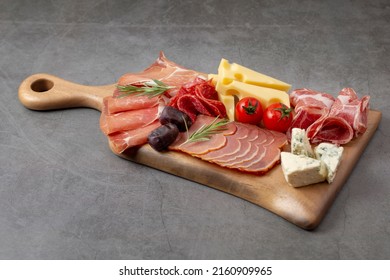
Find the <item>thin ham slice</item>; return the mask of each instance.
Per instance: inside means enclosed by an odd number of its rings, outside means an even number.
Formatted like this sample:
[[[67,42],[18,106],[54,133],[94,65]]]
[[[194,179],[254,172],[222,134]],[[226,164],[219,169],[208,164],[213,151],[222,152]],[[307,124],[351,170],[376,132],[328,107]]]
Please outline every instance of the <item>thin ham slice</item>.
[[[161,97],[153,97],[151,98],[147,96],[131,96],[119,98],[113,96],[109,96],[104,98],[103,103],[103,113],[107,115],[111,115],[117,113],[130,110],[135,110],[148,108],[156,106],[159,104]]]
[[[226,125],[226,129],[221,133],[211,135],[210,140],[206,141],[193,142],[189,143],[185,143],[188,138],[188,136],[195,132],[203,126],[207,125],[214,121],[215,118],[203,115],[199,115],[194,123],[193,123],[188,132],[180,133],[178,137],[174,143],[168,148],[171,150],[182,151],[192,155],[197,156],[208,153],[208,152],[220,149],[226,145],[226,135],[234,134],[236,130],[236,126],[231,123]]]
[[[291,92],[290,95],[290,100],[291,106],[295,107],[295,110],[298,111],[303,106],[307,106],[309,103],[311,107],[315,107],[324,108],[322,107],[331,108],[335,100],[335,98],[331,95],[330,94],[317,91],[305,88],[301,88],[303,89],[297,89]]]
[[[147,143],[147,138],[150,133],[155,129],[161,125],[159,121],[156,121],[146,126],[141,127],[131,130],[114,133],[108,136],[112,148],[114,152],[119,154],[123,152],[130,147],[134,147],[142,145]]]
[[[338,117],[331,116],[327,116],[318,120],[311,126],[306,131],[308,138],[310,138],[312,143],[316,143],[327,142],[335,144],[340,145],[346,144],[352,140],[354,134],[352,128],[346,120],[342,118]]]
[[[170,91],[171,96],[174,96],[181,86],[182,85],[193,80],[198,76],[207,77],[207,74],[185,68],[174,62],[167,59],[162,51],[161,51],[158,58],[155,62],[142,72],[134,73],[128,73],[122,76],[118,81],[118,85],[123,86],[134,84],[141,83],[155,79],[159,80],[170,86],[175,86],[175,88]]]
[[[236,124],[237,131],[233,134],[227,136],[226,139],[226,145],[220,149],[210,152],[207,153],[207,155],[202,156],[202,159],[212,161],[225,162],[231,160],[231,159],[237,157],[233,155],[236,155],[241,149],[241,140],[246,137],[249,131],[247,128],[238,126]],[[238,130],[244,130],[244,132],[242,133],[238,132]]]
[[[150,124],[158,119],[158,106],[149,108],[136,110],[132,110],[124,112],[117,113],[112,115],[101,114],[100,121],[100,127],[104,134],[108,135],[117,132],[121,131],[125,131],[135,129],[146,126]]]
[[[256,139],[258,139],[257,143],[263,143],[266,141],[266,137],[265,137],[261,137],[266,135],[263,133],[259,133],[259,130],[255,129],[251,129],[253,130],[250,130],[248,135],[246,138],[242,138],[239,140],[241,145],[241,148],[239,152],[233,156],[229,157],[229,161],[226,161],[226,165],[233,166],[240,164],[245,161],[249,161],[255,157],[258,153],[259,149],[258,145],[252,144]],[[239,128],[243,125],[237,125],[238,123],[236,124],[239,130]],[[259,140],[262,139],[263,138],[263,140]]]

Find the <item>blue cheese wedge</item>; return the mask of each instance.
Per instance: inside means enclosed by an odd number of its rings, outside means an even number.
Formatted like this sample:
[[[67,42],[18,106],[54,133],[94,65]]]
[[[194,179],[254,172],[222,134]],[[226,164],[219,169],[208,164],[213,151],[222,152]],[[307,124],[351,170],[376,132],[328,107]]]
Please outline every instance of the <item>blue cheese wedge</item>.
[[[327,169],[327,178],[328,183],[332,183],[336,175],[337,170],[340,164],[342,155],[344,150],[343,147],[340,147],[330,143],[322,143],[315,147],[314,151],[316,156],[316,158],[324,163]]]
[[[294,128],[292,129],[291,142],[291,152],[296,155],[302,155],[307,156],[312,158],[316,158],[310,144],[309,140],[306,135],[306,131],[303,129],[298,128]]]
[[[319,160],[302,155],[296,155],[291,153],[285,152],[281,152],[281,164],[284,175],[286,180],[291,186],[296,187],[300,187],[325,181],[327,177],[327,169],[323,162]]]

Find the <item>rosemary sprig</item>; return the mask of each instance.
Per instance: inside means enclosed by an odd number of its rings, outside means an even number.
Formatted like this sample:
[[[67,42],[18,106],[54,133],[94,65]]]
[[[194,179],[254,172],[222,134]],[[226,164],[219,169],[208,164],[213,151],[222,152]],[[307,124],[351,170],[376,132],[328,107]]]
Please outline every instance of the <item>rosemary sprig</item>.
[[[180,145],[180,146],[188,143],[204,141],[210,140],[210,139],[213,134],[217,134],[222,132],[226,130],[227,129],[226,124],[228,124],[230,120],[224,119],[223,119],[217,122],[218,118],[217,116],[211,123],[207,125],[203,125],[189,136],[188,135],[188,129],[186,126],[187,130],[187,140]]]
[[[154,79],[152,81],[143,83],[143,86],[139,87],[131,85],[123,86],[118,85],[117,87],[119,91],[124,92],[116,97],[120,98],[135,94],[137,96],[147,96],[150,98],[161,95],[162,94],[168,90],[174,88],[173,86],[169,86],[164,83],[161,81]]]

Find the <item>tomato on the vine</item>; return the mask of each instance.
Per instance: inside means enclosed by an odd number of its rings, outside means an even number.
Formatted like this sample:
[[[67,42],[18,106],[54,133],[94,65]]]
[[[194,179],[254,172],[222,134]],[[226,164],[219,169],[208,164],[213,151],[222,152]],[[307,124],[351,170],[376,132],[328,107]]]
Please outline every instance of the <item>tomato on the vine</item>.
[[[285,133],[289,128],[291,125],[293,117],[292,108],[290,108],[284,104],[282,103],[273,103],[266,108],[263,115],[263,122],[265,127],[270,130],[273,130]]]
[[[243,123],[247,123],[256,125],[260,124],[261,121],[263,116],[263,110],[260,101],[255,98],[249,97],[245,97],[240,100],[237,104],[235,110],[236,120]]]

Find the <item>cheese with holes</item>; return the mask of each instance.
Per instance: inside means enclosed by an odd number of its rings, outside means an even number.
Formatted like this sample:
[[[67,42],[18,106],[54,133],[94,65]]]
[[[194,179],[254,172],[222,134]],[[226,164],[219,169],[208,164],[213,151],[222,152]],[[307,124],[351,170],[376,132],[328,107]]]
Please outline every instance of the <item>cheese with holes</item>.
[[[310,157],[315,158],[315,156],[308,139],[306,135],[306,131],[303,129],[298,128],[294,128],[292,129],[291,140],[291,151],[293,154],[300,155],[304,155]]]
[[[214,74],[209,74],[209,79],[211,79],[216,88],[220,100],[225,106],[229,119],[234,121],[235,105],[237,101],[245,97],[253,97],[259,100],[262,104],[263,110],[271,104],[278,102],[284,103],[285,105],[290,106],[289,97],[286,92],[290,89],[291,85],[257,72],[235,63],[231,64],[225,59],[222,59],[218,69],[218,75]]]
[[[291,85],[271,77],[255,71],[235,63],[230,64],[228,60],[222,59],[219,66],[218,71],[218,76],[213,78],[222,79],[227,79],[234,80],[248,84],[264,87],[271,88],[287,92],[291,87]]]
[[[327,174],[327,170],[325,165],[322,161],[302,155],[296,155],[291,153],[285,152],[281,152],[281,164],[284,175],[286,180],[291,186],[296,187],[300,187],[325,181]]]
[[[336,175],[337,170],[340,164],[342,155],[344,150],[343,147],[339,147],[333,144],[329,143],[320,143],[314,150],[316,156],[318,160],[321,160],[325,165],[327,169],[327,178],[328,183],[332,183]]]

